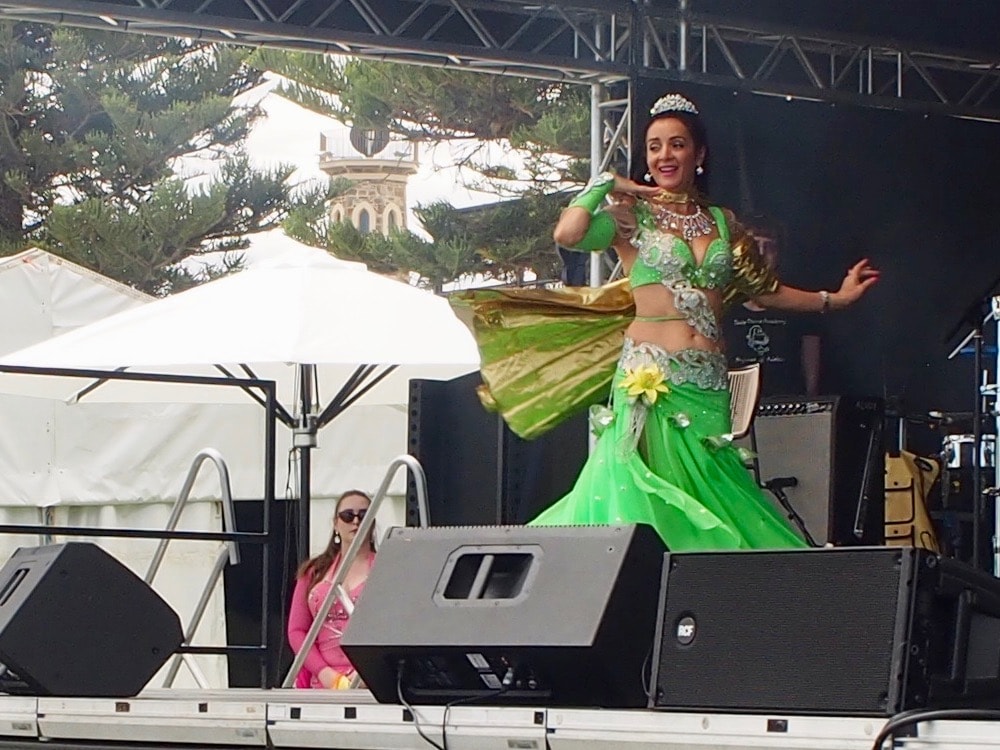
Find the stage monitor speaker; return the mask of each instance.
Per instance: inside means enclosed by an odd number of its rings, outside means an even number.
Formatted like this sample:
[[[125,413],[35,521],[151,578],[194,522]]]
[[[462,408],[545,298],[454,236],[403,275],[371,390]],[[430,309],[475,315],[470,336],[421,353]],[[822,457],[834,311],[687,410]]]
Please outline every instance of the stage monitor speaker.
[[[136,695],[184,640],[177,613],[142,580],[114,558],[92,543],[73,542],[32,548],[18,548],[0,571],[0,661],[7,669],[0,680],[0,692],[71,697],[127,697]]]
[[[635,525],[579,527],[441,527],[392,529],[380,547],[377,560],[342,638],[343,649],[379,702],[442,704],[461,699],[480,699],[494,705],[645,707],[649,701],[643,678],[652,652],[659,581],[665,547],[651,526]]]
[[[837,546],[872,546],[884,543],[884,447],[883,434],[884,404],[880,399],[837,397],[810,398],[772,397],[762,399],[754,423],[761,481],[766,485],[776,481],[815,545],[831,543]],[[740,443],[749,448],[749,439]]]
[[[515,435],[497,414],[486,411],[475,392],[483,380],[477,372],[447,381],[413,379],[410,384],[408,452],[418,460],[425,469],[430,520],[433,525],[485,525],[526,523],[571,489],[588,454],[588,425],[586,412],[573,416],[538,438],[527,442]],[[407,491],[407,518],[409,525],[418,525],[415,486],[411,477]]]
[[[654,661],[654,707],[676,710],[885,716],[922,708],[993,707],[1000,705],[1000,580],[966,565],[921,549],[895,547],[863,548],[856,547],[780,551],[667,554],[665,563]]]

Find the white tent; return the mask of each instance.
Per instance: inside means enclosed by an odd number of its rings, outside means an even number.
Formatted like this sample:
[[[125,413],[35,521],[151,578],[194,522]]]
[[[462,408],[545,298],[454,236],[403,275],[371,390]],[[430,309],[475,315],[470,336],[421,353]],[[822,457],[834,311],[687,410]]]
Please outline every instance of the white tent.
[[[262,440],[234,439],[242,430],[261,435],[259,412],[242,404],[200,407],[139,399],[130,404],[83,404],[74,408],[55,400],[0,394],[0,506],[43,507],[167,501],[176,497],[194,456],[204,447],[216,447],[231,464],[239,496],[260,496],[262,491]],[[144,306],[153,298],[42,250],[34,249],[0,260],[0,354],[6,354],[32,344],[52,340],[101,319]],[[218,497],[218,484],[207,481],[197,483],[193,499]]]
[[[24,376],[15,391],[35,395],[0,395],[0,517],[3,523],[146,528],[162,528],[195,454],[204,447],[217,448],[229,463],[235,497],[262,497],[264,477],[263,409],[242,396],[231,403],[175,403],[155,384],[139,384],[123,401],[111,389],[94,391],[101,397],[73,404],[43,396],[58,395],[40,377]],[[0,260],[0,355],[35,344],[68,340],[77,330],[103,319],[157,303],[127,287],[38,249]],[[406,451],[406,398],[391,404],[391,397],[376,405],[353,407],[326,434],[312,467],[314,510],[326,521],[334,496],[349,488],[375,489],[392,457]],[[184,617],[198,597],[197,582],[204,579],[216,552],[212,543],[175,542],[156,587]],[[105,538],[100,544],[141,574],[146,568],[156,542]],[[214,502],[194,502],[182,518],[181,528],[220,529],[220,519]],[[221,597],[217,597],[206,616],[205,627],[196,643],[224,643]],[[206,501],[219,498],[219,481],[208,469],[195,484],[192,499]],[[34,546],[45,540],[35,535],[0,536],[2,561],[16,546]],[[214,684],[226,684],[220,659],[208,672]],[[318,524],[313,546],[325,541],[325,526]],[[280,431],[279,452],[290,447],[290,436]],[[285,465],[279,460],[279,496]]]
[[[102,320],[65,335],[0,358],[0,365],[107,370],[126,367],[147,372],[206,374],[217,364],[239,374],[244,365],[259,377],[276,381],[285,423],[300,428],[297,440],[305,466],[317,428],[366,404],[406,407],[410,378],[451,378],[479,368],[478,351],[468,329],[456,319],[446,301],[428,292],[368,271],[364,265],[339,261],[322,251],[288,241],[283,251],[249,269]],[[86,392],[85,401],[127,401],[133,397],[127,384],[107,383]],[[39,393],[54,393],[49,387],[66,389],[59,379],[21,378]],[[310,472],[304,468],[300,496],[310,499]],[[0,387],[10,392],[19,378],[8,373],[0,381]],[[299,526],[308,534],[308,506],[305,502]],[[216,400],[220,389],[214,388],[207,399]],[[197,394],[185,393],[184,400],[198,400]]]

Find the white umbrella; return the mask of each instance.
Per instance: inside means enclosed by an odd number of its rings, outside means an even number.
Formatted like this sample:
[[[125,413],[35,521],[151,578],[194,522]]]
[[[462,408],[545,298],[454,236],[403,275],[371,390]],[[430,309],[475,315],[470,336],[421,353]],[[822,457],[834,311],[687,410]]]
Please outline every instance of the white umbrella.
[[[0,366],[113,370],[124,368],[158,373],[218,375],[217,365],[244,378],[248,367],[254,377],[277,381],[280,419],[300,433],[295,442],[302,449],[301,515],[307,519],[309,450],[314,444],[317,430],[354,402],[406,404],[410,378],[451,378],[479,369],[479,353],[468,329],[454,316],[446,300],[431,293],[368,271],[363,264],[340,261],[320,250],[301,245],[246,270],[112,316],[0,358]],[[151,389],[148,384],[113,381],[80,391],[80,380],[21,375],[8,371],[0,379],[0,390],[53,397],[80,397],[95,400],[218,400],[219,387],[198,394],[185,385],[182,397],[172,387]]]

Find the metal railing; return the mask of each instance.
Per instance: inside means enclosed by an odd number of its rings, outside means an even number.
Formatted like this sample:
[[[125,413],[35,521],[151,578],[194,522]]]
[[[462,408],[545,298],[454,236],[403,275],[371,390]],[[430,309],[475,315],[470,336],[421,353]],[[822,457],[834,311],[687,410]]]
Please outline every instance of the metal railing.
[[[296,676],[301,669],[335,600],[339,601],[349,616],[353,613],[354,605],[347,590],[343,584],[347,574],[374,525],[377,511],[387,494],[390,483],[400,468],[407,467],[413,476],[416,486],[419,527],[426,527],[429,523],[427,500],[426,475],[420,463],[411,455],[403,454],[392,461],[379,488],[376,493],[366,514],[334,575],[331,586],[314,617],[312,624],[280,687],[288,688],[293,686]],[[357,687],[360,678],[356,673],[350,687]]]
[[[203,464],[209,460],[215,465],[219,478],[224,531],[236,532],[235,515],[228,467],[222,455],[212,447],[200,451],[193,461],[181,491],[173,507],[165,528],[168,531],[174,531],[189,500],[192,488]],[[200,624],[212,594],[227,563],[235,565],[240,563],[239,548],[235,541],[226,541],[217,555],[211,571],[190,618],[183,631],[184,635],[182,646],[190,645]],[[177,653],[172,661],[163,682],[163,687],[171,687],[183,661],[200,688],[206,689],[210,687],[207,679],[188,653]],[[143,580],[151,587],[164,558],[170,539],[164,537],[158,545]]]
[[[92,380],[89,389],[114,380],[184,384],[195,386],[214,386],[235,387],[248,392],[265,408],[264,506],[261,532],[237,532],[227,469],[217,451],[210,449],[200,452],[193,463],[182,491],[175,504],[166,529],[111,528],[36,524],[0,524],[0,534],[39,534],[78,537],[159,539],[160,543],[145,579],[148,585],[160,566],[167,542],[174,539],[226,542],[216,562],[207,585],[185,632],[185,644],[177,649],[177,654],[258,655],[261,663],[261,687],[267,687],[278,653],[268,648],[269,610],[274,608],[269,583],[270,567],[279,560],[272,553],[272,515],[274,508],[277,404],[276,385],[273,381],[249,378],[191,376],[121,371],[85,370],[0,365],[0,373],[9,376],[23,375]],[[241,542],[262,545],[260,642],[253,645],[193,646],[188,644],[204,613],[213,586],[228,561],[236,562],[240,559],[237,544]],[[212,460],[219,471],[223,487],[224,532],[184,531],[175,528],[200,467],[205,460]],[[202,682],[205,677],[194,672],[196,681]],[[171,681],[177,672],[173,667],[168,676]]]

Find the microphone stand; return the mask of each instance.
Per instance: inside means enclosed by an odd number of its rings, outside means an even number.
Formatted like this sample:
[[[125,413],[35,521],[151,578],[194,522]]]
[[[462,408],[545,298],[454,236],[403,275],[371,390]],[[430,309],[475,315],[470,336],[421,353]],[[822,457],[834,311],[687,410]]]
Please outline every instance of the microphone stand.
[[[786,512],[788,519],[792,521],[809,544],[813,547],[819,546],[809,532],[802,518],[794,508],[784,490],[788,487],[794,487],[798,485],[797,477],[777,477],[763,482],[763,487],[772,493]]]

